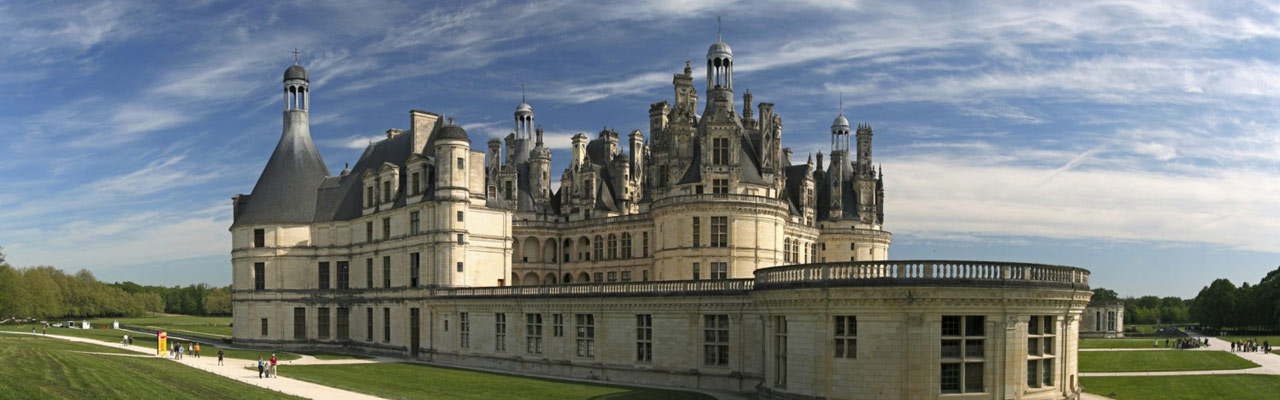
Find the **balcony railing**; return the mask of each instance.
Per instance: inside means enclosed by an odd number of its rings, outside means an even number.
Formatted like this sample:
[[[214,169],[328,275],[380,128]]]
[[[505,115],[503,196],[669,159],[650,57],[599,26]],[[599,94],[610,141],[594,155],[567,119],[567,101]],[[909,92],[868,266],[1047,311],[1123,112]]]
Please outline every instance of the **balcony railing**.
[[[676,195],[662,198],[653,203],[652,208],[659,208],[678,204],[702,202],[728,202],[745,203],[770,206],[774,207],[787,208],[786,203],[781,200],[764,196],[737,194],[703,194]]]
[[[1013,286],[1018,285],[1042,285],[1081,288],[1088,289],[1089,271],[1076,267],[1027,263],[939,260],[899,260],[808,264],[775,267],[759,269],[755,273],[755,288],[759,289],[804,286],[899,285],[927,284],[932,285],[946,285],[989,284]]]

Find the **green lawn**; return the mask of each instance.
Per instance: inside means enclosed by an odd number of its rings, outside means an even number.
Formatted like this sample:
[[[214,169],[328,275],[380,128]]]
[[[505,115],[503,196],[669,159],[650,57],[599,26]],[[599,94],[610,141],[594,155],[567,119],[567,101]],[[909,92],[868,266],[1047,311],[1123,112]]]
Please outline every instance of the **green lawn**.
[[[1257,367],[1259,365],[1224,351],[1205,351],[1172,350],[1168,351],[1105,351],[1079,352],[1079,372],[1119,372],[1164,371],[1221,370],[1243,369]]]
[[[146,317],[126,318],[102,318],[89,320],[92,326],[111,326],[112,322],[117,321],[124,325],[189,335],[212,338],[213,339],[230,338],[232,334],[231,317],[206,317],[179,315],[154,315]]]
[[[361,355],[355,355],[321,352],[299,352],[302,354],[309,355],[321,360],[332,360],[355,359],[373,359],[373,356]]]
[[[281,376],[293,378],[392,399],[484,399],[507,398],[536,399],[608,399],[612,400],[653,399],[681,400],[686,399],[712,399],[700,393],[614,386],[608,385],[533,378],[407,363],[373,363],[373,364],[285,366],[280,368]]]
[[[1275,399],[1280,390],[1280,376],[1268,375],[1238,374],[1240,375],[1201,375],[1138,377],[1082,377],[1079,381],[1087,392],[1110,397],[1119,400],[1189,400],[1212,399],[1253,400]],[[1109,393],[1116,393],[1113,397]]]
[[[134,345],[153,349],[157,348],[157,341],[154,335],[107,329],[89,329],[49,328],[47,334],[95,339],[119,344],[124,334],[128,334],[134,338]],[[225,349],[223,355],[227,358],[254,360],[261,356],[265,359],[270,358],[273,351],[269,349],[257,350]],[[0,330],[31,333],[31,325],[0,325]],[[298,360],[299,355],[282,351],[274,351],[279,360]],[[216,357],[217,349],[202,345],[202,355],[208,357]],[[189,344],[188,342],[177,341],[180,343]],[[169,343],[175,343],[171,339]],[[37,332],[41,331],[37,327]]]
[[[1158,347],[1153,347],[1153,339],[1113,339],[1091,338],[1082,338],[1080,341],[1080,349],[1100,349],[1123,348],[1144,348],[1148,349],[1163,348],[1164,344],[1164,339],[1158,339]]]
[[[77,353],[82,352],[117,352],[124,351],[113,347],[71,342],[58,339],[20,335],[0,334],[0,385],[5,389],[0,394],[0,398],[181,398],[255,399],[264,398],[295,398],[157,358]]]
[[[1156,326],[1152,324],[1132,324],[1125,326],[1126,330],[1131,329],[1129,328],[1135,329],[1141,334],[1154,334]]]

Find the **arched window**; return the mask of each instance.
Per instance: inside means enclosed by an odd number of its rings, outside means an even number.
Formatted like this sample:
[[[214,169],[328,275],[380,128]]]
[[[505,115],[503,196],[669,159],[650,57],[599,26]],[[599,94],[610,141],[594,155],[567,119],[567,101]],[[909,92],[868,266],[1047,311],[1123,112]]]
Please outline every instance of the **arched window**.
[[[614,234],[608,234],[608,259],[618,259],[618,249],[617,236]]]
[[[603,260],[603,239],[600,235],[596,235],[594,239],[594,256],[596,260]]]
[[[627,259],[631,258],[632,254],[631,249],[631,235],[627,232],[622,233],[622,246],[621,248],[622,258]]]

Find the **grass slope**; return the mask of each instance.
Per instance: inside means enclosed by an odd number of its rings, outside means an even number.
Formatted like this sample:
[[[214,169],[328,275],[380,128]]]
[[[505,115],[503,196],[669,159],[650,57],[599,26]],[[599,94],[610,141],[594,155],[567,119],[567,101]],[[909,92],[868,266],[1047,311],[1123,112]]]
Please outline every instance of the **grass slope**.
[[[1258,367],[1257,364],[1224,351],[1119,351],[1109,352],[1103,351],[1079,352],[1079,372],[1128,372],[1151,371],[1231,370]]]
[[[318,366],[314,365],[281,367],[281,376],[297,379],[392,399],[492,399],[511,398],[532,399],[608,399],[612,400],[653,399],[681,400],[688,399],[711,399],[701,393],[613,386],[608,385],[533,378],[407,363],[363,364]]]
[[[122,350],[104,346],[70,342],[57,339],[18,335],[2,334],[0,338],[0,388],[0,398],[30,399],[41,398],[141,398],[262,399],[295,398],[157,358],[121,356],[79,353],[76,351],[99,352],[117,352]]]
[[[1139,377],[1081,377],[1080,382],[1087,392],[1107,396],[1111,393],[1117,393],[1112,397],[1118,400],[1189,400],[1212,399],[1253,400],[1275,399],[1280,391],[1280,376],[1268,375],[1238,374],[1240,375],[1202,375]]]
[[[209,338],[213,339],[228,338],[232,336],[231,317],[205,317],[181,315],[154,315],[154,316],[130,318],[102,318],[89,320],[92,326],[111,326],[112,322],[117,321],[123,325],[159,330]]]

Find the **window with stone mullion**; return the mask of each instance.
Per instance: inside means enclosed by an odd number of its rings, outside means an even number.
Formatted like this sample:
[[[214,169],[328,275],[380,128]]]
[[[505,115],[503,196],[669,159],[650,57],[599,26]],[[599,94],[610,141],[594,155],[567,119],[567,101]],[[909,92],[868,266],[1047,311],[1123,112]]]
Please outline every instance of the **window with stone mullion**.
[[[1028,323],[1027,338],[1027,386],[1031,388],[1048,387],[1055,386],[1054,373],[1056,364],[1055,347],[1057,342],[1056,337],[1056,319],[1052,316],[1031,316]]]
[[[984,372],[985,362],[985,316],[943,316],[941,322],[941,360],[939,380],[941,393],[978,393],[985,392]]]

